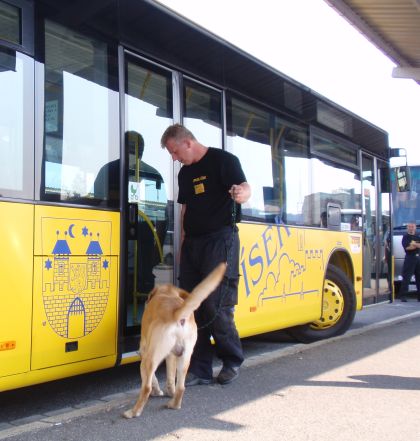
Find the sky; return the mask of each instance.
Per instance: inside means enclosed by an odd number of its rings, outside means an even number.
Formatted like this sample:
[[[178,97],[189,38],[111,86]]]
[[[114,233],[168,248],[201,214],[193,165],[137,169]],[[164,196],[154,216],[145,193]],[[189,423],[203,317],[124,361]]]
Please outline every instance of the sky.
[[[396,65],[322,0],[158,0],[163,4],[241,49],[324,96],[388,132],[390,148],[406,148],[409,165],[420,164],[420,85],[410,79],[392,79],[392,68]],[[392,165],[405,164],[405,158],[392,159]]]

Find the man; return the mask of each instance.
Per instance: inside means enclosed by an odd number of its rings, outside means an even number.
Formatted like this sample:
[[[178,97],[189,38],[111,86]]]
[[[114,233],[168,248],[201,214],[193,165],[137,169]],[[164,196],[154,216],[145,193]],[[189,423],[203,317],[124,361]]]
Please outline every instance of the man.
[[[417,290],[417,297],[420,302],[420,262],[419,258],[420,250],[420,238],[416,233],[416,222],[409,222],[407,225],[407,232],[402,239],[402,245],[406,254],[404,261],[402,273],[403,280],[400,289],[402,302],[406,302],[407,300],[406,296],[409,289],[409,284],[412,276],[415,275]]]
[[[223,366],[217,378],[218,383],[226,385],[238,377],[240,366],[244,360],[241,343],[236,329],[233,317],[234,307],[237,303],[239,270],[239,244],[238,229],[234,224],[240,221],[240,206],[250,198],[251,191],[237,157],[225,151],[200,144],[191,132],[182,125],[176,124],[167,128],[162,136],[161,145],[168,150],[175,162],[177,160],[183,164],[178,177],[179,192],[178,203],[182,204],[181,215],[182,224],[180,274],[180,286],[189,292],[221,262],[227,262],[228,266],[224,281],[202,304],[195,314],[198,327],[198,338],[192,357],[186,382],[187,386],[212,383],[213,379],[212,371],[213,349],[222,361]],[[211,343],[211,336],[214,340],[215,348]]]
[[[139,216],[137,231],[137,242],[129,241],[130,255],[137,255],[138,268],[137,273],[137,290],[142,293],[148,293],[155,287],[155,276],[153,272],[154,267],[161,261],[158,249],[155,243],[155,236],[151,226],[143,218]],[[149,186],[149,193],[155,189],[155,195],[165,198],[164,183],[162,176],[156,169],[142,160],[145,144],[143,136],[135,131],[126,131],[125,136],[125,147],[129,154],[128,175],[129,183],[147,182]],[[99,171],[94,183],[94,194],[99,203],[112,207],[119,207],[120,203],[120,160],[116,159],[104,165]],[[154,226],[158,238],[162,244],[166,236],[168,216],[165,212],[165,219],[155,221]],[[143,200],[147,211],[150,201]],[[137,191],[137,184],[132,187]],[[129,264],[134,265],[134,261]],[[132,292],[133,286],[129,290]]]

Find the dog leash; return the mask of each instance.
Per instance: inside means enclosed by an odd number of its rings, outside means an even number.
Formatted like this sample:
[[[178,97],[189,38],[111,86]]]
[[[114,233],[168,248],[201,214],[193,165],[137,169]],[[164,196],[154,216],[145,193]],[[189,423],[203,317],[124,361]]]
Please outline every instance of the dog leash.
[[[233,199],[232,212],[232,216],[231,220],[232,230],[230,245],[228,246],[227,261],[227,271],[231,265],[233,246],[237,227],[236,224],[237,204]],[[222,283],[222,290],[219,301],[219,304],[213,318],[203,325],[197,328],[197,330],[203,329],[211,325],[216,319],[222,308],[224,298],[229,287],[229,278],[224,276]]]

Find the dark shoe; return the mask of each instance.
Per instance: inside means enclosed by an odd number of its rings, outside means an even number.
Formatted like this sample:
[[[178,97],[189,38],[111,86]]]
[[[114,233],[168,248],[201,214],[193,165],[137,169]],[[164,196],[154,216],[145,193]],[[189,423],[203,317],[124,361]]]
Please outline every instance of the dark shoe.
[[[401,297],[400,301],[403,302],[407,302],[407,301],[406,297]]]
[[[222,385],[228,384],[235,380],[239,375],[239,367],[223,367],[218,376],[217,377],[217,382]]]
[[[212,383],[214,379],[203,378],[199,377],[194,374],[190,372],[190,373],[187,374],[185,381],[185,386],[188,387],[198,385],[207,385]]]

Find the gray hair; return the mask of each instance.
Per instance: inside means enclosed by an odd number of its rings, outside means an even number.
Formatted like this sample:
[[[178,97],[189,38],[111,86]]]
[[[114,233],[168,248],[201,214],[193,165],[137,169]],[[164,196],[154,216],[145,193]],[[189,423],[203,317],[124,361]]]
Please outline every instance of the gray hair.
[[[166,145],[169,139],[174,139],[177,143],[185,139],[197,140],[196,139],[193,133],[184,126],[180,124],[175,124],[168,127],[163,134],[161,138],[161,147],[166,149]]]

